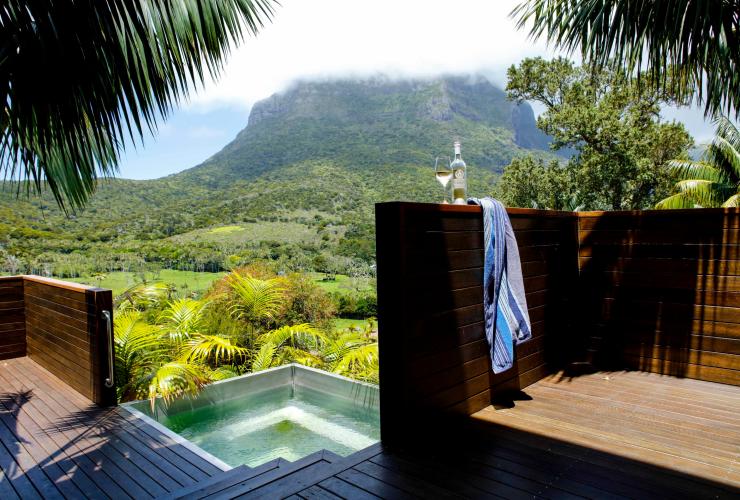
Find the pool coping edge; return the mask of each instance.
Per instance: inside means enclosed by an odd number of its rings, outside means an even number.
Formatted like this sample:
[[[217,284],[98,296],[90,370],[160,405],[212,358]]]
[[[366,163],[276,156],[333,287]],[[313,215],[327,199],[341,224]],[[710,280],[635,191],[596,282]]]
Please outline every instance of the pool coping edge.
[[[201,458],[215,466],[223,471],[227,471],[234,468],[210,453],[204,450],[194,443],[181,436],[140,411],[127,404],[118,406],[128,412],[136,418],[153,427],[177,443],[181,445]]]

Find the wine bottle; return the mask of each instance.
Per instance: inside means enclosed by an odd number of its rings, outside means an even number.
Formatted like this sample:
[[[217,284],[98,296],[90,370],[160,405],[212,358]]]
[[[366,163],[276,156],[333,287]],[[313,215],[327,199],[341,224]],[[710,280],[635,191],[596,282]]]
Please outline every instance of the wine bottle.
[[[465,162],[461,159],[461,145],[459,141],[454,141],[454,154],[455,156],[451,166],[453,173],[452,180],[453,202],[455,204],[467,204],[467,189],[466,166]]]

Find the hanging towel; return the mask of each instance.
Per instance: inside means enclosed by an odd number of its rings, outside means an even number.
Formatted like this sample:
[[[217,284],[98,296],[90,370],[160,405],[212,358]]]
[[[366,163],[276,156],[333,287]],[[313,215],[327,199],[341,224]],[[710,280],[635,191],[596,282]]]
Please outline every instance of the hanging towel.
[[[498,374],[512,367],[514,359],[514,346],[531,339],[531,326],[527,307],[519,254],[517,244],[509,217],[502,203],[489,197],[481,199],[469,198],[468,203],[482,206],[484,233],[484,290],[483,299],[486,336],[489,344],[493,371]]]

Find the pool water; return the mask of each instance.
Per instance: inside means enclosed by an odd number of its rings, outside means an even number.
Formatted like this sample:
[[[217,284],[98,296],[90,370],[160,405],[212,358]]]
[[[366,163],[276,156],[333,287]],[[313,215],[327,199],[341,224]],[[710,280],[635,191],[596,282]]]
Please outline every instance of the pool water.
[[[366,406],[348,399],[336,397],[329,393],[298,385],[285,385],[242,397],[158,417],[159,422],[193,443],[232,466],[244,464],[253,467],[279,457],[292,461],[324,449],[345,456],[378,442],[380,434],[377,406]]]

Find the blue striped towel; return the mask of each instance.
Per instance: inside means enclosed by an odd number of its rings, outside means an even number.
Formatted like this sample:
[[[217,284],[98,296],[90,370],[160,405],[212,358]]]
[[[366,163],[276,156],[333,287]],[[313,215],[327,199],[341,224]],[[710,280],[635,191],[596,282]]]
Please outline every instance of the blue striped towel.
[[[484,312],[486,336],[489,344],[493,371],[498,374],[512,367],[514,360],[514,345],[527,341],[531,338],[531,325],[528,313],[518,248],[511,223],[505,208],[498,200],[487,197],[482,199],[469,198],[467,203],[481,205],[484,225]]]

